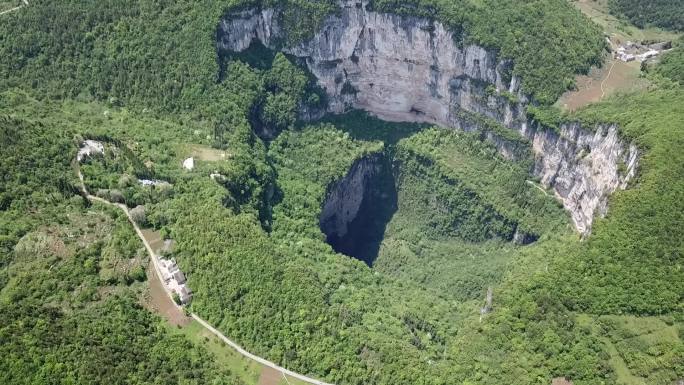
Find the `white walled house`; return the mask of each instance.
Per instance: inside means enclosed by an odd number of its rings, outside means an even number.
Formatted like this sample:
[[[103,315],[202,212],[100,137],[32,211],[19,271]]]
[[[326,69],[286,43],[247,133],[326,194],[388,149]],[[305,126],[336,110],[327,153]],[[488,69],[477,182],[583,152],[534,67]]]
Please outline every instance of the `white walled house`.
[[[158,257],[160,269],[162,274],[162,277],[167,288],[172,292],[178,295],[180,300],[181,304],[188,304],[192,297],[192,290],[186,286],[186,278],[183,272],[178,267],[175,260]]]

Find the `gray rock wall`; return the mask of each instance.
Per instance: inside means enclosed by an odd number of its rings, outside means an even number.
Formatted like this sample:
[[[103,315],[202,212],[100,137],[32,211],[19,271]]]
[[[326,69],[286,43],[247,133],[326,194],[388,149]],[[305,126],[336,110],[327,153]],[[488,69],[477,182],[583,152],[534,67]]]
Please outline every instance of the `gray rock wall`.
[[[497,58],[496,52],[474,45],[461,45],[441,23],[425,19],[367,11],[365,1],[342,1],[340,12],[326,20],[322,28],[310,40],[293,47],[282,48],[285,52],[305,59],[308,67],[329,97],[329,112],[342,113],[352,108],[363,109],[385,120],[427,122],[457,129],[471,130],[477,127],[461,118],[463,110],[487,116],[531,140],[536,162],[534,172],[546,187],[551,188],[569,211],[578,231],[585,235],[590,232],[594,215],[606,215],[608,196],[618,188],[624,188],[635,173],[638,162],[638,150],[620,139],[615,126],[597,127],[595,131],[584,129],[575,123],[561,126],[560,133],[540,129],[526,117],[525,106],[530,102],[520,88],[520,79],[510,75],[513,63]],[[255,39],[274,49],[283,36],[277,10],[243,10],[220,21],[217,47],[222,50],[239,51],[246,50]],[[513,156],[505,145],[496,144],[505,156]]]
[[[360,159],[355,162],[345,177],[339,180],[332,185],[329,191],[320,215],[320,225],[322,232],[328,236],[333,236],[338,238],[342,238],[346,236],[351,222],[356,218],[362,205],[364,197],[372,188],[371,183],[380,171],[381,166],[380,161],[381,154],[375,154]]]

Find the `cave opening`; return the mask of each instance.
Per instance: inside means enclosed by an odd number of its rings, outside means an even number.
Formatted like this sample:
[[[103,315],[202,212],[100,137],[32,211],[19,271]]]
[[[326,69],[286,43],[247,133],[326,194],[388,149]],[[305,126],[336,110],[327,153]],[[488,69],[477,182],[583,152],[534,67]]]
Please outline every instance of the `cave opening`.
[[[327,243],[337,252],[359,260],[371,267],[377,257],[384,237],[386,227],[398,208],[398,195],[390,157],[386,154],[374,154],[361,159],[355,163],[345,177],[332,186],[326,199],[320,219],[320,228],[325,235]]]

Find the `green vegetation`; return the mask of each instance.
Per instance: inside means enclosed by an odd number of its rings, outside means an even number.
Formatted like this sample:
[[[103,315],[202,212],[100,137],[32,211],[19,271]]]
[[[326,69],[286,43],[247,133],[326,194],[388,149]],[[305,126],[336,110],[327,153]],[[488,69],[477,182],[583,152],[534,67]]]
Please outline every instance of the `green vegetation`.
[[[431,129],[400,142],[399,158],[409,163],[412,158],[422,158],[431,165],[430,169],[463,184],[465,188],[477,196],[471,199],[480,199],[518,226],[521,232],[539,235],[547,232],[556,231],[566,225],[563,212],[557,201],[527,182],[533,162],[531,154],[526,153],[516,161],[504,160],[493,145],[480,139],[478,134],[472,134],[453,132],[445,132],[439,129]],[[409,194],[412,198],[429,194]],[[481,223],[493,223],[488,220]],[[435,210],[424,210],[431,213]],[[452,182],[449,189],[454,187]]]
[[[0,312],[3,318],[0,328],[1,339],[0,382],[9,384],[64,383],[94,384],[104,382],[116,384],[141,384],[185,382],[189,384],[218,383],[240,383],[229,372],[218,368],[204,349],[195,348],[186,339],[172,336],[159,327],[159,320],[140,306],[136,298],[143,288],[139,281],[144,278],[144,250],[124,216],[103,206],[90,208],[77,194],[74,182],[75,174],[69,164],[76,152],[71,138],[74,131],[51,118],[41,119],[7,116],[7,102],[24,102],[23,95],[2,93],[0,129],[4,157],[0,169],[6,182],[2,186],[3,205],[0,217]]]
[[[684,370],[684,364],[681,359],[684,352],[684,348],[673,319],[669,317],[604,316],[598,319],[603,333],[619,355],[616,359],[622,360],[630,376],[639,378],[639,383],[648,383],[668,384],[671,379]]]
[[[4,0],[0,1],[0,12],[8,10],[16,7],[21,5],[23,1],[19,0]]]
[[[1,107],[7,122],[2,135],[9,151],[2,172],[18,179],[3,186],[3,246],[10,256],[3,266],[25,265],[15,254],[43,238],[25,236],[40,224],[60,221],[44,215],[29,220],[21,214],[28,210],[71,213],[55,202],[68,201],[81,206],[71,165],[78,137],[107,137],[129,152],[108,150],[104,157],[90,158],[88,165],[109,165],[86,172],[87,183],[119,183],[121,176],[136,174],[134,165],[142,163],[152,176],[172,182],[172,194],[142,197],[149,223],[177,241],[174,253],[196,292],[192,309],[254,352],[299,371],[322,376],[337,383],[392,383],[420,380],[436,384],[444,379],[482,383],[569,375],[578,383],[612,382],[612,348],[632,374],[662,379],[682,376],[676,367],[662,371],[671,356],[638,349],[659,358],[643,370],[630,361],[626,343],[606,345],[601,330],[574,323],[576,310],[596,316],[676,314],[681,303],[681,270],[676,268],[681,236],[677,209],[681,171],[662,160],[679,147],[678,105],[682,91],[675,89],[621,98],[578,114],[588,124],[611,117],[647,151],[643,171],[635,188],[615,195],[609,218],[596,224],[594,236],[582,244],[566,232],[566,220],[555,202],[525,180],[530,159],[524,156],[514,163],[503,159],[476,134],[458,134],[406,125],[392,132],[392,125],[360,115],[346,120],[342,131],[328,124],[286,130],[266,149],[245,124],[227,130],[225,144],[232,157],[208,162],[199,161],[192,173],[181,169],[180,161],[189,142],[204,145],[214,142],[212,125],[188,120],[180,125],[114,106],[73,102],[57,104],[38,102],[20,92],[3,92]],[[381,141],[387,133],[386,150],[400,161],[400,209],[390,223],[374,269],[369,269],[361,262],[333,253],[317,227],[319,211],[329,184],[342,176],[357,158],[384,150]],[[527,226],[540,240],[529,246],[517,246],[488,231],[438,232],[433,224],[450,216],[421,203],[419,191],[463,206],[461,200],[448,200],[459,191],[470,191],[467,210],[487,208],[510,223]],[[137,288],[135,266],[120,262],[114,255],[141,254],[131,230],[123,223],[98,255],[99,268],[94,285]],[[495,309],[479,324],[479,311],[487,287],[494,287]],[[16,274],[6,268],[0,277],[7,294]],[[226,180],[212,181],[207,175],[218,171]],[[32,173],[8,171],[31,164]],[[672,331],[681,330],[681,320],[674,318]],[[682,340],[672,339],[670,346],[680,350]],[[431,168],[414,163],[429,158]],[[456,180],[462,190],[448,188]],[[38,295],[39,304],[51,302]],[[69,265],[67,271],[82,274]]]
[[[684,92],[680,89],[661,90],[639,95],[616,97],[581,111],[578,116],[585,121],[615,121],[620,125],[623,135],[636,141],[645,152],[642,162],[642,173],[633,188],[615,195],[612,199],[610,217],[596,222],[594,233],[578,257],[583,262],[569,261],[567,267],[567,277],[563,284],[569,307],[590,310],[598,314],[618,314],[622,312],[641,315],[657,315],[681,310],[684,273],[679,266],[683,235],[681,223],[682,200],[678,198],[684,189],[682,162],[677,159],[682,142]]]
[[[372,7],[379,10],[409,15],[419,15],[436,19],[444,23],[464,39],[465,43],[474,43],[499,50],[502,58],[512,59],[514,63],[513,73],[523,80],[523,89],[543,104],[552,104],[560,95],[574,84],[574,75],[579,72],[586,73],[592,65],[600,64],[605,44],[600,30],[564,0],[539,0],[522,2],[514,0],[483,0],[479,1],[463,0],[414,0],[410,1],[384,0],[373,0]]]
[[[293,45],[302,42],[312,37],[314,33],[320,29],[325,18],[330,15],[335,13],[337,9],[337,3],[333,0],[262,0],[261,2],[263,7],[276,7],[283,10],[282,18],[282,22],[286,32],[286,44]]]
[[[636,141],[645,152],[638,181],[628,190],[614,194],[608,217],[595,223],[591,238],[574,248],[571,243],[545,252],[555,256],[554,263],[549,263],[549,273],[528,276],[522,284],[523,277],[509,278],[508,284],[517,285],[518,289],[504,291],[500,304],[505,307],[494,314],[496,326],[488,338],[501,338],[502,334],[515,338],[508,329],[516,325],[526,325],[524,335],[528,346],[547,352],[544,361],[559,373],[571,373],[573,378],[592,383],[588,379],[607,370],[627,369],[635,375],[647,375],[646,383],[667,384],[682,376],[681,363],[667,364],[668,356],[638,345],[637,341],[629,340],[639,350],[659,359],[648,359],[650,369],[639,370],[628,358],[626,367],[616,366],[615,360],[604,361],[611,347],[591,336],[592,332],[580,324],[562,322],[563,317],[574,317],[566,311],[580,311],[596,315],[609,314],[619,316],[626,314],[637,316],[668,314],[681,314],[683,294],[681,261],[682,241],[681,226],[682,162],[672,158],[683,144],[681,140],[683,113],[681,107],[684,94],[681,89],[653,91],[649,93],[617,97],[583,110],[576,116],[585,122],[612,121],[620,125],[623,135]],[[597,352],[597,356],[575,356],[574,361],[589,364],[590,357],[594,362],[593,374],[582,372],[580,364],[572,368],[564,367],[563,358],[577,355],[576,344],[589,344],[581,348],[586,352]],[[659,340],[675,352],[682,348],[681,333],[678,338],[666,337]],[[520,361],[529,357],[526,349],[515,349],[507,353]],[[633,355],[624,343],[613,346],[617,355]],[[535,328],[550,323],[555,336],[551,337]],[[676,329],[682,331],[682,319],[675,318]]]
[[[274,234],[295,244],[302,239],[320,239],[320,230],[318,226],[318,214],[329,185],[342,177],[355,161],[366,155],[382,151],[382,145],[378,143],[363,143],[351,140],[348,134],[343,133],[328,125],[309,127],[300,132],[286,132],[271,144],[270,152],[279,178],[278,183],[283,198],[274,209]],[[318,162],[310,162],[313,153]]]
[[[635,25],[641,28],[645,28],[649,26],[653,26],[676,31],[684,31],[684,9],[680,2],[669,0],[651,0],[647,1],[633,0],[608,0],[609,9],[614,15],[625,18]]]
[[[146,254],[122,214],[101,204],[92,206],[81,197],[73,161],[82,138],[105,140],[106,154],[88,159],[82,167],[88,188],[133,207],[144,204],[145,222],[175,243],[173,253],[195,293],[190,309],[253,352],[289,368],[339,384],[548,384],[553,377],[568,376],[576,385],[642,382],[666,385],[682,377],[684,272],[682,268],[684,195],[684,91],[675,83],[641,94],[619,96],[570,116],[589,127],[598,122],[617,122],[624,137],[634,140],[643,153],[638,179],[611,198],[609,215],[595,223],[592,236],[581,242],[555,201],[530,180],[531,157],[525,141],[485,118],[486,133],[458,134],[417,125],[380,122],[360,113],[326,119],[326,123],[309,126],[296,121],[298,106],[320,102],[308,75],[282,54],[262,59],[258,69],[238,60],[217,61],[214,43],[216,22],[228,11],[264,2],[103,1],[96,4],[76,0],[62,4],[39,0],[0,23],[0,232],[0,383],[165,383],[212,384],[254,382],[253,371],[189,328],[171,331],[140,305]],[[495,48],[516,62],[514,70],[541,102],[548,102],[568,86],[574,72],[596,62],[604,43],[599,32],[563,1],[377,1],[375,9],[427,15],[431,9],[466,40]],[[317,225],[327,189],[364,156],[381,153],[393,160],[399,209],[388,224],[375,266],[333,252]],[[287,8],[292,41],[305,38],[330,10],[328,2],[293,1],[276,3]],[[218,147],[230,156],[209,161],[199,159],[191,172],[180,167],[188,148]],[[511,160],[503,159],[485,139],[490,133],[516,149]],[[682,57],[672,52],[654,71],[673,78]],[[532,114],[550,128],[567,118],[541,107]],[[518,229],[539,239],[526,247],[510,241]],[[136,178],[162,179],[171,185],[163,188],[141,186]],[[491,313],[480,314],[488,287],[495,293]],[[254,133],[261,130],[278,137],[267,143]]]
[[[680,38],[675,44],[674,48],[669,52],[663,55],[659,63],[652,72],[669,79],[680,84],[680,86],[684,86],[684,38]]]
[[[190,2],[114,1],[97,2],[75,1],[60,3],[37,0],[17,14],[4,19],[0,29],[0,57],[0,85],[3,89],[16,86],[28,88],[41,97],[91,99],[111,101],[140,109],[159,111],[192,111],[193,118],[217,120],[226,113],[233,114],[251,104],[248,98],[237,98],[230,82],[216,82],[219,72],[214,40],[216,27],[221,17],[229,11],[255,5],[282,7],[285,11],[283,18],[290,44],[310,36],[326,16],[335,12],[334,1],[270,0],[261,2],[234,0],[220,4],[207,0]],[[378,0],[371,5],[377,9],[409,14],[434,14],[470,42],[501,50],[501,57],[515,60],[514,73],[522,77],[525,90],[544,103],[550,104],[571,85],[574,73],[587,71],[591,65],[599,63],[604,44],[600,31],[563,0],[542,0],[526,3],[511,0],[402,2],[402,7],[390,1]],[[285,104],[282,97],[271,97],[272,106]],[[19,31],[34,31],[22,35]]]

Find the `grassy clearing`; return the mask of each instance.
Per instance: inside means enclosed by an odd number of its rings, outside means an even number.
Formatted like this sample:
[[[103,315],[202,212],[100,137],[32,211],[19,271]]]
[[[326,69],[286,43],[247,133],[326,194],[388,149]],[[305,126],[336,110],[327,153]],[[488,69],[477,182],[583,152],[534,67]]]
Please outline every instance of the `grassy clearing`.
[[[606,33],[613,39],[619,42],[649,40],[675,40],[679,34],[657,28],[641,29],[617,18],[609,13],[607,0],[579,0],[570,2],[588,17],[603,28]]]
[[[605,97],[619,93],[627,93],[645,90],[652,83],[641,75],[640,63],[635,61],[628,63],[609,58],[604,66],[599,68],[593,67],[588,75],[581,75],[576,78],[576,90],[564,93],[555,105],[555,106],[567,111],[574,111],[591,103],[599,102]]]
[[[641,63],[635,62],[625,63],[606,55],[606,62],[601,68],[593,67],[587,75],[580,75],[575,78],[576,90],[565,92],[555,105],[567,111],[574,111],[589,104],[597,102],[608,96],[620,93],[627,93],[646,90],[651,83],[641,76]],[[675,41],[681,34],[656,28],[642,29],[618,19],[609,13],[607,0],[581,0],[570,2],[601,27],[610,39],[613,50],[627,41],[642,41],[646,40],[665,41]]]
[[[150,245],[155,252],[161,249],[163,245],[163,240],[160,232],[152,229],[142,229],[143,236]]]
[[[166,325],[171,332],[183,335],[195,344],[203,347],[214,355],[215,361],[220,368],[228,370],[239,378],[247,385],[254,385],[261,384],[262,372],[266,371],[263,365],[248,359],[241,355],[214,335],[200,324],[193,320],[190,324],[181,328],[173,327],[167,324]],[[287,379],[279,372],[280,380],[275,384],[282,385],[307,385],[307,383],[297,379],[288,376]]]
[[[216,149],[206,145],[190,144],[191,145],[186,145],[184,149],[182,149],[181,153],[184,154],[184,158],[191,157],[201,161],[208,162],[216,162],[229,159],[231,155],[229,152]]]
[[[584,314],[579,314],[576,321],[584,327],[590,329],[599,336],[609,357],[608,362],[616,376],[616,383],[620,385],[671,384],[674,378],[679,378],[683,375],[682,354],[684,350],[684,344],[680,337],[682,325],[676,323],[672,317],[603,316],[597,317]]]
[[[176,328],[166,325],[171,332],[181,334],[197,345],[202,346],[214,355],[217,364],[224,368],[229,370],[248,385],[257,385],[263,366],[245,358],[220,340],[196,321],[192,321],[189,325],[181,328]]]

